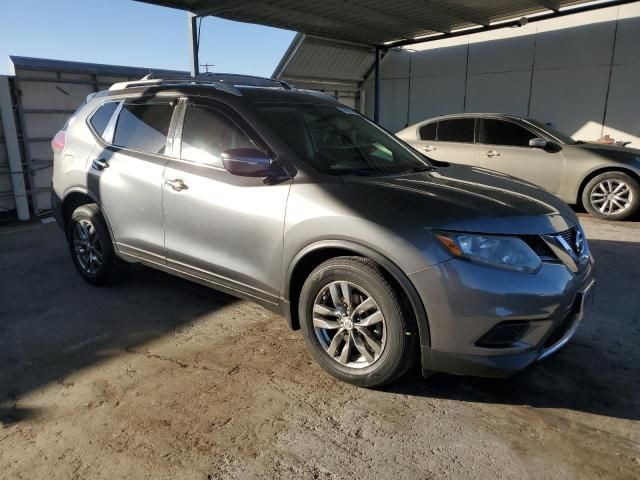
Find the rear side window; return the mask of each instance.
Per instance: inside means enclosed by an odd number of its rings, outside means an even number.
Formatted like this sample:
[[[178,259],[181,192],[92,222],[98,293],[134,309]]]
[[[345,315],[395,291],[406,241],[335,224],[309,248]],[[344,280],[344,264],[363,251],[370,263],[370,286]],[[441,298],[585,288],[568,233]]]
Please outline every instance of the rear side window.
[[[173,106],[166,104],[125,104],[122,108],[116,126],[113,143],[118,146],[144,152],[156,154],[164,154],[167,140],[168,131],[173,111]]]
[[[185,114],[181,147],[181,158],[195,162],[218,167],[222,167],[221,153],[226,150],[237,148],[256,148],[254,144],[236,124],[225,115],[218,111],[207,107],[189,106]]]
[[[437,121],[429,124],[423,125],[419,130],[420,140],[426,140],[435,141],[436,137],[436,133]]]
[[[118,102],[109,102],[102,105],[91,117],[90,122],[92,126],[95,131],[100,137],[104,137],[104,133],[111,118],[117,107]]]
[[[438,122],[437,139],[439,141],[458,142],[473,143],[474,137],[475,119],[471,118],[472,119],[459,119],[443,120]]]
[[[531,131],[514,123],[505,121],[492,119],[483,119],[483,143],[487,144],[496,145],[527,147],[530,139],[537,137]]]

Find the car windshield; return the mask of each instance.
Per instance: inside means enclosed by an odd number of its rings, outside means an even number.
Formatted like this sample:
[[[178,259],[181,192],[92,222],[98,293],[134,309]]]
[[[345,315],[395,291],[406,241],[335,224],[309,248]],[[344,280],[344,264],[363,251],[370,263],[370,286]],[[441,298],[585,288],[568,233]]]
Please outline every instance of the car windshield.
[[[351,109],[340,105],[320,104],[270,104],[258,106],[258,112],[283,140],[305,161],[322,173],[334,175],[354,174],[359,175],[390,175],[431,169],[429,162],[418,153],[405,146],[391,135]]]
[[[527,119],[527,121],[542,130],[549,133],[549,134],[557,139],[561,142],[565,144],[571,145],[577,143],[573,138],[549,126],[543,122],[537,120],[531,119]]]

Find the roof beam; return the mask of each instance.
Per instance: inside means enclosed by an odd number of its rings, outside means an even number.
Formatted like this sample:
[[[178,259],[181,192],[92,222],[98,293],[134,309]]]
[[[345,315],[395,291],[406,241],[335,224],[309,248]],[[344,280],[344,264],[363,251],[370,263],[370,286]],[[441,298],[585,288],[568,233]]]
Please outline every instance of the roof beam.
[[[551,0],[534,0],[534,2],[556,13],[560,11],[560,3],[559,1]]]
[[[432,11],[455,20],[481,25],[485,27],[489,26],[490,22],[490,18],[483,18],[474,13],[470,12],[467,10],[463,13],[454,12],[448,8],[443,7],[438,5],[434,5],[431,0],[424,0],[426,7]]]
[[[339,7],[355,14],[365,16],[365,18],[371,18],[381,22],[391,22],[402,27],[409,27],[417,29],[424,32],[428,32],[449,33],[449,29],[440,25],[426,25],[414,18],[410,18],[395,14],[391,14],[374,9],[370,7],[365,7],[342,0],[324,0],[324,3],[335,5]]]

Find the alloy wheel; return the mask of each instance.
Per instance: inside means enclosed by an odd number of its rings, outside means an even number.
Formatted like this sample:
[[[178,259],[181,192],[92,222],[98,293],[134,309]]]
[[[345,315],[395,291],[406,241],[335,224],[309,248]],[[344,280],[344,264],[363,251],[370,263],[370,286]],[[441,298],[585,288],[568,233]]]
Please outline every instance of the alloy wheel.
[[[616,215],[628,209],[633,204],[633,193],[631,188],[625,181],[614,179],[604,180],[596,185],[590,192],[590,201],[593,207],[601,213],[607,215]]]
[[[370,366],[378,360],[384,349],[386,341],[386,325],[384,315],[374,298],[362,288],[352,282],[344,281],[336,281],[327,285],[318,293],[313,306],[313,326],[317,338],[326,353],[335,361],[345,366],[356,368],[362,368]]]
[[[87,274],[94,275],[98,273],[102,267],[103,263],[103,254],[102,247],[99,236],[95,228],[91,222],[83,219],[78,221],[74,227],[73,236],[73,244],[76,257],[80,266]]]

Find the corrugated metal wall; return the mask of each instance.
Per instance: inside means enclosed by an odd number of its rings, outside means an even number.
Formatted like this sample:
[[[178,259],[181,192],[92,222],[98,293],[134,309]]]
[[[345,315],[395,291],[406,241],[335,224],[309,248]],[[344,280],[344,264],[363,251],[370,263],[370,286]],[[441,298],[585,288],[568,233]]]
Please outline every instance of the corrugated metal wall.
[[[632,141],[632,146],[640,147],[640,2],[533,23],[520,28],[509,28],[411,46],[386,56],[381,67],[382,83],[381,124],[395,132],[407,125],[441,114],[464,112],[501,112],[536,118],[580,139],[595,140],[607,134],[617,139]],[[372,114],[373,78],[366,81],[368,115]]]

